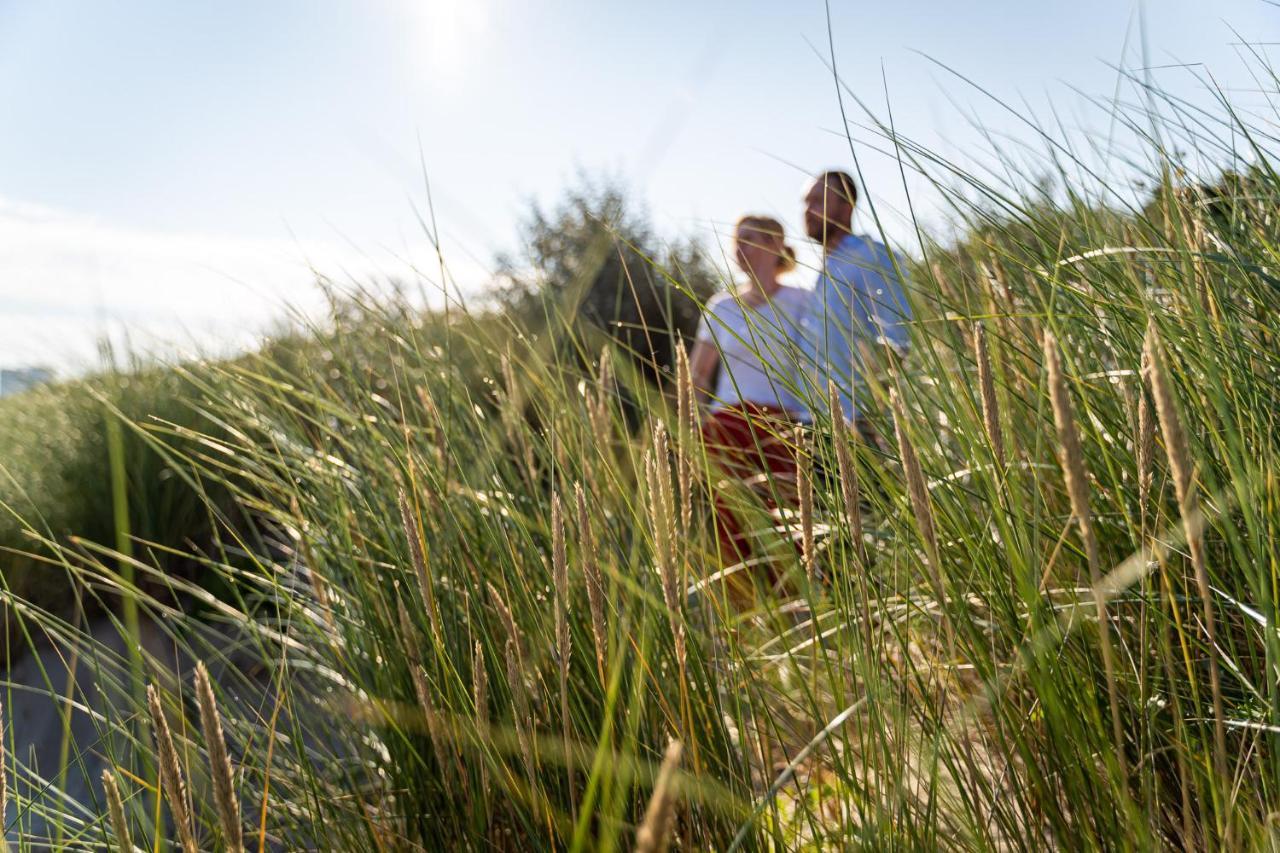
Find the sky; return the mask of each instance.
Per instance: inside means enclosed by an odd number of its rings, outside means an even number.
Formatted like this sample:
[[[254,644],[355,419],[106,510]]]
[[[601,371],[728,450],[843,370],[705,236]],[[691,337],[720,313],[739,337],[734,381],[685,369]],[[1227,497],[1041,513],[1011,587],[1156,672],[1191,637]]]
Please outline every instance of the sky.
[[[777,214],[801,245],[800,200],[805,176],[824,168],[858,166],[891,238],[910,242],[909,209],[930,228],[946,227],[938,194],[883,152],[854,96],[904,134],[959,160],[987,145],[975,121],[996,139],[1029,140],[1036,134],[991,96],[1095,138],[1107,133],[1107,119],[1086,98],[1116,94],[1117,68],[1144,69],[1166,90],[1208,104],[1207,73],[1244,105],[1265,104],[1239,42],[1280,43],[1280,7],[1265,0],[1077,0],[1071,3],[1019,0],[852,2],[823,2],[614,2],[610,0],[229,0],[201,4],[154,0],[0,0],[0,366],[50,364],[69,372],[92,365],[101,338],[159,355],[224,352],[247,345],[289,311],[315,309],[317,272],[340,282],[418,278],[438,288],[438,262],[422,223],[432,209],[452,279],[468,293],[484,287],[497,252],[518,250],[518,225],[532,203],[550,204],[582,174],[620,179],[647,206],[660,233],[696,235],[715,247],[742,212]],[[844,87],[845,125],[830,65],[833,58]]]

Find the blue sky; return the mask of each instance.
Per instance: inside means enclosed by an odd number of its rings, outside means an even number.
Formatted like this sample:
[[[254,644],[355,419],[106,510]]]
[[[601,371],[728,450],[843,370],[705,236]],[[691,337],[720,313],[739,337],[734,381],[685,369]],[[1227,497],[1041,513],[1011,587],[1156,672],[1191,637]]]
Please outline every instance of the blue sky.
[[[744,210],[773,211],[798,233],[800,188],[805,172],[852,161],[828,68],[826,10],[821,2],[649,3],[481,0],[327,0],[199,3],[0,0],[0,363],[73,363],[90,355],[95,334],[126,332],[144,349],[164,340],[218,347],[243,345],[288,303],[309,304],[309,263],[337,276],[406,275],[416,263],[429,270],[431,256],[412,209],[424,204],[423,165],[431,181],[448,259],[462,285],[478,287],[495,252],[510,247],[529,199],[552,200],[578,169],[621,176],[648,204],[660,229],[715,239]],[[841,75],[854,92],[882,111],[887,93],[898,129],[947,154],[975,151],[983,143],[964,117],[972,111],[993,131],[1027,139],[1028,129],[928,59],[957,68],[993,93],[1046,115],[1051,101],[1070,124],[1099,133],[1105,124],[1076,91],[1108,97],[1117,89],[1113,65],[1142,66],[1140,14],[1151,65],[1205,64],[1154,70],[1163,88],[1206,101],[1196,74],[1207,68],[1245,104],[1260,102],[1231,28],[1250,41],[1278,41],[1280,8],[1261,0],[1149,0],[1144,9],[1123,0],[859,3],[831,0],[835,54]],[[895,236],[906,237],[904,188],[895,163],[868,147],[869,135],[855,127],[852,135],[872,194]],[[925,221],[936,222],[936,201],[921,182],[907,182]]]

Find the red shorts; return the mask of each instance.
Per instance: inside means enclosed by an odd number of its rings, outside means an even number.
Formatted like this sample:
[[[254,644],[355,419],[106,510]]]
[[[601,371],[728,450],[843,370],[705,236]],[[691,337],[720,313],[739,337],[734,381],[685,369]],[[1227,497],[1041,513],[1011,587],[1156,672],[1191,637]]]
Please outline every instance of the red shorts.
[[[713,412],[702,424],[702,434],[709,459],[720,473],[713,490],[716,515],[716,528],[723,561],[728,564],[745,562],[751,555],[750,535],[733,509],[734,500],[745,493],[754,494],[764,509],[793,508],[797,505],[797,421],[787,410],[746,402]]]

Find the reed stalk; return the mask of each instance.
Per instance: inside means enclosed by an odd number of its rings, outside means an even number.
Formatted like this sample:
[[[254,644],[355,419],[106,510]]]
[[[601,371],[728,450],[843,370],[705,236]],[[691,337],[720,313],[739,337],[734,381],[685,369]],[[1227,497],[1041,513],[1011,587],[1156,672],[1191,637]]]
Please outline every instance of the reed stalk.
[[[1148,329],[1145,345],[1148,373],[1176,495],[1200,599],[1208,650],[1209,672],[1213,711],[1214,768],[1220,779],[1228,779],[1228,763],[1225,734],[1225,715],[1222,695],[1215,611],[1200,526],[1196,521],[1199,514],[1194,479],[1194,467],[1186,435],[1177,408],[1176,393],[1163,359],[1158,334],[1152,324]]]
[[[1128,775],[1124,733],[1111,637],[1111,625],[1104,591],[1101,586],[1101,573],[1097,538],[1093,525],[1089,496],[1089,481],[1070,396],[1062,371],[1056,338],[1051,332],[1045,332],[1043,346],[1051,402],[1058,436],[1060,460],[1074,517],[1084,546],[1097,617],[1100,647],[1107,684],[1115,757],[1119,779],[1127,781]]]

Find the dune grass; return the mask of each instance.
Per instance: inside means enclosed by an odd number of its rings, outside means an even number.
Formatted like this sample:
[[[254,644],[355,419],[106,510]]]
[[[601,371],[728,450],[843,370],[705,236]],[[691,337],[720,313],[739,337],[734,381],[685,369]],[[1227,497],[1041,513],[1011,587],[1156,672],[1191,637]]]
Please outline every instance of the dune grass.
[[[95,713],[112,742],[113,777],[98,805],[72,806],[48,789],[18,788],[22,812],[56,813],[84,841],[155,837],[160,789],[197,844],[216,847],[242,830],[245,846],[344,848],[794,849],[806,845],[982,849],[1269,846],[1280,779],[1277,608],[1280,351],[1276,346],[1280,189],[1270,135],[1228,109],[1211,117],[1168,106],[1182,143],[1221,162],[1223,140],[1237,139],[1250,166],[1212,191],[1187,179],[1176,156],[1150,135],[1151,203],[1127,208],[1057,140],[1047,147],[1064,199],[979,180],[890,134],[906,165],[969,194],[949,194],[966,237],[955,245],[926,244],[912,263],[913,355],[900,365],[869,355],[866,395],[882,445],[851,435],[827,415],[826,388],[807,389],[818,418],[805,447],[811,502],[759,544],[787,581],[743,608],[712,575],[721,568],[708,506],[720,484],[675,389],[656,390],[596,338],[548,348],[535,336],[494,336],[495,319],[457,311],[422,324],[402,303],[357,302],[308,343],[164,374],[188,420],[151,410],[127,415],[127,433],[200,497],[215,483],[227,502],[197,500],[206,534],[191,548],[164,529],[133,527],[129,558],[106,530],[69,543],[49,524],[40,553],[90,601],[129,597],[172,644],[223,675],[197,687],[145,655],[155,700],[139,702],[127,658],[97,650],[97,679],[119,686]],[[10,586],[12,618],[70,648],[85,644],[79,629]],[[22,401],[38,422],[63,416],[87,396],[62,387]],[[165,571],[177,553],[219,586]],[[50,491],[76,489],[86,475],[49,472]],[[129,500],[151,502],[145,480]],[[1154,113],[1128,116],[1140,131]]]

